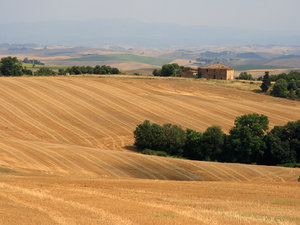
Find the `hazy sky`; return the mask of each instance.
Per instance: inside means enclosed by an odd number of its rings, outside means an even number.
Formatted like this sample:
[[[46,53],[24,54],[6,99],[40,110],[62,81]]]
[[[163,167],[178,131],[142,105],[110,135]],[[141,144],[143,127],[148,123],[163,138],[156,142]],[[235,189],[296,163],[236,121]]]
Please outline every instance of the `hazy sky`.
[[[225,27],[240,27],[275,30],[292,30],[296,33],[300,33],[300,18],[299,14],[300,4],[300,0],[104,0],[25,0],[0,0],[0,6],[1,10],[0,17],[0,23],[4,24],[12,22],[30,22],[66,20],[81,20],[101,18],[129,18],[147,22],[157,22],[170,23],[184,25],[193,25]]]

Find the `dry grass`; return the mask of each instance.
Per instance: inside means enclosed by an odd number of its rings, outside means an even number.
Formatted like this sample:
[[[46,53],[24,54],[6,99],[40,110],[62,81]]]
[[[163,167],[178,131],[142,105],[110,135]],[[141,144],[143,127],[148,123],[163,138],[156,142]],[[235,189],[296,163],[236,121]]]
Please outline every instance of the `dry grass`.
[[[170,224],[299,224],[300,196],[300,184],[295,182],[300,173],[300,169],[248,165],[201,162],[141,155],[127,150],[133,143],[132,132],[137,124],[147,119],[160,123],[168,122],[199,130],[203,130],[214,124],[220,124],[226,132],[233,124],[234,118],[239,115],[252,112],[263,113],[270,118],[271,126],[300,118],[300,102],[270,97],[252,92],[256,84],[233,82],[178,79],[174,92],[175,79],[150,79],[146,77],[91,77],[45,77],[0,78],[0,224]]]

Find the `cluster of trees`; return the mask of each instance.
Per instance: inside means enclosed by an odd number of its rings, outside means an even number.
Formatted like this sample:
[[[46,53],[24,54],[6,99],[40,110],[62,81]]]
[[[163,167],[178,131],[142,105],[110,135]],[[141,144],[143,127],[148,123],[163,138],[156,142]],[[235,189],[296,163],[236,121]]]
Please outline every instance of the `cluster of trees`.
[[[90,74],[121,74],[120,70],[117,68],[112,67],[104,65],[100,66],[98,65],[94,67],[88,66],[74,66],[64,69],[59,69],[58,74],[61,75],[66,75],[67,73],[71,75]]]
[[[66,75],[67,73],[72,74],[78,75],[81,74],[121,74],[120,70],[117,68],[112,67],[104,65],[100,66],[98,65],[94,67],[88,66],[75,66],[69,67],[65,69],[59,69],[58,73],[51,69],[47,67],[42,67],[37,70],[34,74],[35,75],[41,76],[54,75]],[[24,74],[29,75],[33,75],[33,74],[32,70],[25,68],[27,67],[22,68],[22,63],[15,57],[5,57],[0,59],[0,76],[20,76]],[[28,58],[23,59],[30,64],[34,61],[32,60],[28,60]],[[42,64],[42,63],[36,60],[35,59],[35,64],[43,65]]]
[[[156,76],[174,76],[180,74],[184,68],[183,66],[180,66],[176,63],[172,63],[174,64],[167,64],[163,65],[161,69],[154,69],[153,71],[153,75]]]
[[[249,80],[254,81],[255,79],[251,76],[253,75],[246,72],[241,72],[239,76],[234,79],[241,80]]]
[[[278,97],[293,99],[299,99],[300,101],[300,73],[298,72],[293,71],[288,74],[282,73],[284,74],[274,75],[270,76],[268,72],[266,72],[264,77],[262,79],[262,83],[261,87],[262,91],[268,93],[273,96]],[[275,81],[274,85],[271,84],[271,81]]]
[[[5,58],[1,58],[0,63],[0,75],[5,76],[19,76],[23,75],[24,72],[23,71],[22,63],[18,61],[19,60],[15,57],[3,57]]]
[[[33,60],[35,59],[31,60],[33,59],[23,58],[25,59],[21,62],[26,63],[30,63],[34,65],[46,65],[38,60]]]
[[[225,134],[219,126],[212,126],[206,129],[203,133],[190,129],[183,130],[181,127],[169,124],[159,125],[160,124],[151,123],[147,120],[137,126],[134,132],[135,144],[138,150],[148,153],[159,153],[156,155],[169,155],[185,157],[190,159],[211,161],[261,164],[270,165],[286,164],[289,163],[293,164],[300,163],[300,120],[295,122],[290,122],[283,126],[275,126],[272,130],[268,132],[269,128],[269,121],[266,115],[252,114],[247,114],[236,118],[233,128],[230,130],[229,135]]]

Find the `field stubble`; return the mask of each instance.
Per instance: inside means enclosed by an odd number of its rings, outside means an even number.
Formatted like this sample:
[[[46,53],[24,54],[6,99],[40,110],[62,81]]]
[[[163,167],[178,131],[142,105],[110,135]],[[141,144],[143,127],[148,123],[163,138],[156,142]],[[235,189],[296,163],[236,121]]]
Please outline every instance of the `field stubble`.
[[[174,79],[134,79],[115,77],[24,77],[20,78],[0,78],[0,224],[299,224],[300,196],[300,184],[295,182],[300,173],[299,169],[288,168],[192,161],[141,155],[127,150],[133,143],[132,132],[137,124],[147,119],[159,123],[171,123],[202,131],[211,125],[220,125],[227,133],[233,122],[235,117],[245,113],[263,113],[269,117],[271,126],[284,124],[288,121],[300,119],[300,102],[275,98],[252,92],[259,85],[231,82],[178,80],[174,92]]]

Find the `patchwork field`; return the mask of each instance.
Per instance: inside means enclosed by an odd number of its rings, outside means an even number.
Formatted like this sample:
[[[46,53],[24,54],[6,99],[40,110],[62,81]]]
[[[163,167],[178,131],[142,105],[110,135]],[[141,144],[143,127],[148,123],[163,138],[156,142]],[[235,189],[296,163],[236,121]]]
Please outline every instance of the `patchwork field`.
[[[255,92],[259,84],[218,81],[195,81],[187,79],[158,79],[115,76],[90,77],[38,77],[0,78],[0,224],[300,224],[300,183],[295,182],[300,175],[300,169],[208,162],[202,162],[142,155],[133,151],[133,131],[137,124],[147,119],[159,123],[171,123],[202,131],[211,125],[221,125],[226,132],[232,127],[235,117],[245,113],[263,113],[269,117],[271,126],[284,124],[289,121],[300,119],[300,102],[266,96]]]

